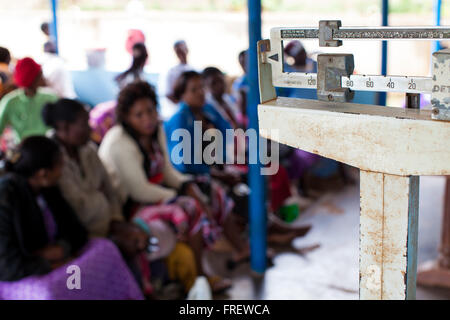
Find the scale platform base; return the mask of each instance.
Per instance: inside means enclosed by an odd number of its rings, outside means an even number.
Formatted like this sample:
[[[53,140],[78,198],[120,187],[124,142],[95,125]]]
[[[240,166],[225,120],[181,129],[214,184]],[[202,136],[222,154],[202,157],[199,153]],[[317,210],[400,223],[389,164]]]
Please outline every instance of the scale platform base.
[[[450,289],[450,269],[444,268],[440,266],[436,261],[430,261],[425,263],[420,266],[417,275],[417,285],[427,287],[435,287],[446,288]]]

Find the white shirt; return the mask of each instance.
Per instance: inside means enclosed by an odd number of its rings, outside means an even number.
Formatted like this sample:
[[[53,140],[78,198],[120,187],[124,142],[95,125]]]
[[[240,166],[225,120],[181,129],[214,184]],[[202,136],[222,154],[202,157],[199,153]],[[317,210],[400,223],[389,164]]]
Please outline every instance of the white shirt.
[[[46,80],[49,87],[54,90],[56,94],[60,97],[73,99],[77,97],[74,88],[71,75],[65,66],[65,62],[62,58],[57,55],[48,53],[44,53],[40,61],[42,66],[43,74]]]

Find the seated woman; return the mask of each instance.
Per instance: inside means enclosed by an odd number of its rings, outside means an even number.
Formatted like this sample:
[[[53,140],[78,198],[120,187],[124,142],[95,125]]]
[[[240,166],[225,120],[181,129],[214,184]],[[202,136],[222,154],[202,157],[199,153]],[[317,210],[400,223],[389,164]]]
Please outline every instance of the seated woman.
[[[63,167],[63,157],[57,144],[48,138],[41,136],[31,136],[22,142],[17,151],[11,152],[5,165],[7,173],[0,179],[0,299],[142,299],[142,295],[137,284],[114,244],[106,239],[99,239],[88,241],[87,233],[70,206],[65,200],[56,186]],[[69,283],[68,266],[74,266],[73,283]],[[81,291],[75,288],[81,280]]]
[[[111,184],[109,176],[98,155],[94,144],[89,142],[90,130],[88,123],[88,114],[83,105],[74,100],[66,99],[61,99],[56,102],[47,104],[43,111],[43,117],[46,124],[55,129],[51,136],[60,146],[64,160],[61,178],[58,183],[64,197],[74,209],[78,217],[88,232],[90,237],[108,237],[116,243],[136,277],[148,294],[152,293],[152,288],[140,271],[141,260],[149,254],[143,251],[148,248],[148,239],[153,229],[149,225],[151,220],[146,212],[144,230],[134,223],[126,222],[122,213],[122,206],[118,194]]]
[[[82,105],[75,100],[67,99],[61,99],[53,103],[49,103],[44,107],[42,115],[45,123],[54,130],[51,136],[59,145],[64,161],[61,178],[58,183],[63,195],[74,209],[80,220],[88,231],[89,235],[93,237],[106,237],[111,230],[113,225],[124,221],[121,205],[107,172],[98,156],[94,145],[89,143],[90,133],[88,122],[88,113]]]
[[[206,95],[206,102],[215,108],[221,115],[221,116],[231,124],[233,128],[243,127],[242,118],[237,102],[232,96],[226,93],[226,83],[224,74],[218,68],[212,67],[208,67],[203,70],[202,75],[207,90]]]
[[[64,162],[62,170],[62,175],[58,182],[59,187],[64,197],[74,210],[82,224],[87,230],[90,237],[104,237],[109,236],[121,250],[131,269],[136,270],[134,263],[136,256],[145,249],[148,236],[135,225],[125,222],[122,213],[122,208],[116,193],[110,181],[108,174],[97,154],[95,147],[89,142],[90,130],[88,123],[88,113],[79,102],[69,99],[60,99],[54,103],[48,103],[44,108],[42,113],[45,124],[55,129],[51,136],[60,146]],[[135,276],[139,280],[139,273],[135,270]]]
[[[229,170],[237,168],[232,165],[209,164],[202,158],[200,162],[196,162],[196,152],[201,152],[200,158],[204,153],[204,149],[211,143],[208,141],[206,146],[201,147],[203,142],[202,137],[206,136],[209,129],[216,129],[222,135],[223,141],[226,141],[226,131],[232,128],[230,123],[226,121],[216,109],[206,102],[204,86],[201,75],[194,71],[189,71],[184,73],[179,77],[175,86],[174,93],[177,99],[181,101],[179,110],[165,125],[166,133],[169,138],[168,143],[170,153],[175,153],[181,142],[171,138],[177,134],[176,130],[181,129],[188,130],[190,139],[188,144],[190,147],[190,157],[189,161],[181,161],[174,164],[177,169],[184,173],[200,176],[209,176],[218,180],[228,187],[234,187],[245,179],[245,175],[239,170]],[[289,243],[296,237],[305,235],[309,230],[311,226],[291,227],[282,223],[277,219],[270,219],[269,228],[269,240],[277,244],[284,243]],[[235,152],[235,150],[231,149],[224,142],[222,155],[225,159],[218,159],[224,162],[227,156],[227,152]],[[249,258],[242,254],[239,258],[235,257],[234,262],[242,261]],[[201,128],[202,132],[196,133],[196,122],[201,122]],[[236,213],[244,217],[247,214],[242,212]]]
[[[225,142],[226,131],[232,129],[231,124],[223,118],[221,114],[212,106],[206,103],[203,80],[200,74],[194,71],[187,71],[180,75],[175,85],[174,92],[175,97],[181,101],[179,111],[171,117],[171,119],[165,123],[165,129],[166,133],[169,138],[168,142],[169,152],[172,153],[177,148],[179,141],[171,139],[176,129],[184,129],[188,131],[191,139],[189,144],[190,148],[190,158],[173,164],[177,169],[183,173],[198,175],[209,175],[227,184],[234,185],[241,181],[240,174],[233,170],[228,171],[223,168],[224,166],[215,164],[211,165],[206,163],[203,158],[204,150],[207,146],[203,145],[203,137],[209,133],[208,129],[216,129]],[[234,151],[224,142],[220,161],[224,162],[229,153]],[[195,122],[201,123],[201,132],[196,133]],[[202,161],[195,161],[199,155]],[[197,137],[201,141],[193,141]],[[214,141],[213,137],[209,137]]]
[[[123,222],[122,209],[120,203],[112,186],[107,172],[98,156],[95,148],[89,141],[90,129],[88,123],[88,113],[79,101],[68,99],[61,99],[53,103],[49,103],[44,107],[42,114],[45,124],[54,129],[51,138],[59,144],[64,161],[61,179],[58,184],[64,197],[74,209],[79,218],[92,237],[105,237],[111,229],[111,224]]]
[[[129,208],[128,212],[130,216],[143,217],[143,213],[153,207],[169,205],[182,208],[186,218],[177,219],[174,209],[165,218],[174,224],[180,239],[186,240],[194,251],[199,275],[203,273],[201,259],[204,244],[210,245],[215,240],[220,229],[219,224],[226,220],[226,213],[229,203],[220,203],[221,211],[211,209],[207,198],[189,178],[175,170],[171,164],[167,151],[165,133],[158,121],[156,93],[147,82],[135,82],[126,86],[119,94],[116,115],[119,124],[108,131],[103,140],[99,150],[99,155],[111,176],[113,183],[120,192],[121,200]],[[213,290],[231,286],[228,281],[220,281],[215,278],[210,278],[213,286]],[[152,211],[161,212],[162,208]],[[212,207],[217,204],[213,200]]]

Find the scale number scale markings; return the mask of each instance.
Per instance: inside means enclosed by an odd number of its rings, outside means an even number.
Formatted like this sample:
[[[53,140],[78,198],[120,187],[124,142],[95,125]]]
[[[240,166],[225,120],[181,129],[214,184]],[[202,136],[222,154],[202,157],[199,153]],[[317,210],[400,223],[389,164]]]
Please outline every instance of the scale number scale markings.
[[[388,92],[397,92],[420,93],[431,93],[432,89],[432,82],[430,77],[418,77],[396,76],[365,75],[352,75],[349,77],[342,77],[341,82],[342,87],[351,89],[352,90],[371,91]]]
[[[432,93],[432,81],[430,77],[424,77],[414,76],[410,77],[406,76],[391,76],[369,75],[352,75],[349,77],[341,77],[341,87],[356,91],[396,92],[415,93]],[[275,87],[305,88],[314,89],[317,87],[317,74],[313,73],[303,73],[292,72],[288,73],[283,73],[272,81]]]

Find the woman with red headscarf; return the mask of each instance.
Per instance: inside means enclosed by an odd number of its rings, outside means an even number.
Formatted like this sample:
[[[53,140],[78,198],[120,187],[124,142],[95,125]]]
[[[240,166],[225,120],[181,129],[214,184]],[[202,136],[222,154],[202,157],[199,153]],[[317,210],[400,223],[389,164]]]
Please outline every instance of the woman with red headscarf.
[[[8,124],[12,127],[20,140],[32,135],[41,135],[45,134],[48,128],[44,123],[42,119],[41,112],[46,103],[56,101],[57,96],[40,88],[46,84],[42,74],[42,67],[32,59],[27,57],[18,61],[13,75],[14,81],[19,88],[4,96],[0,102],[0,133],[2,133]]]

